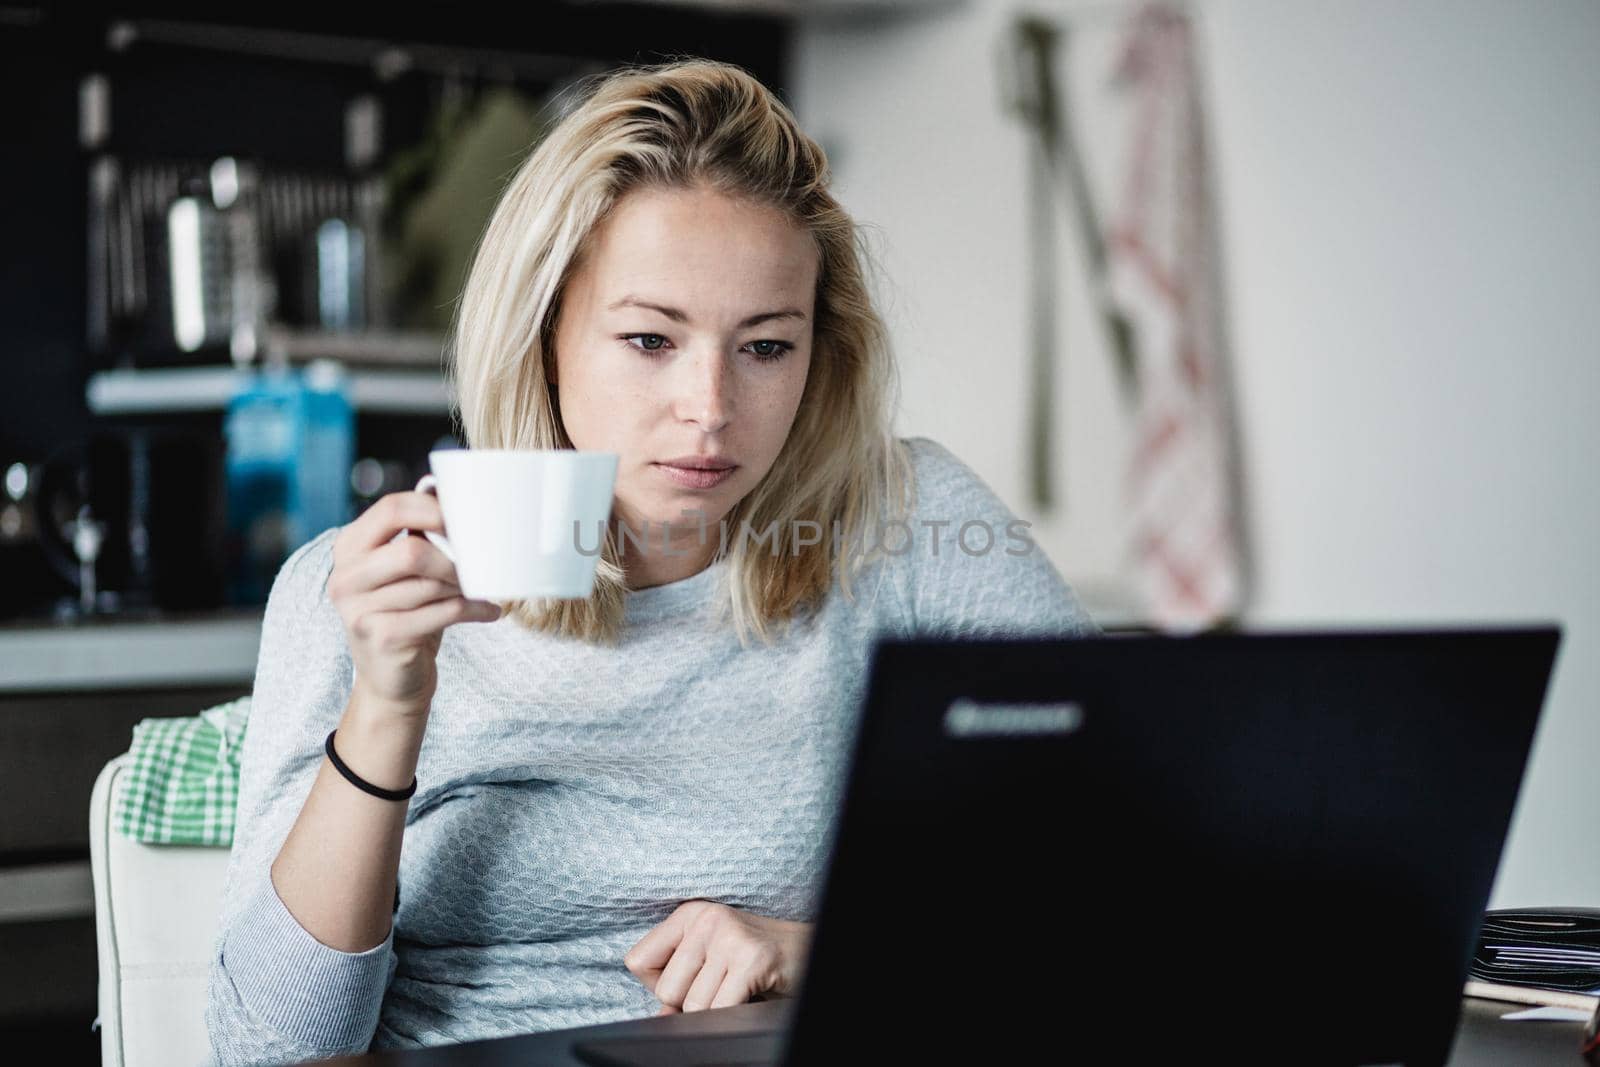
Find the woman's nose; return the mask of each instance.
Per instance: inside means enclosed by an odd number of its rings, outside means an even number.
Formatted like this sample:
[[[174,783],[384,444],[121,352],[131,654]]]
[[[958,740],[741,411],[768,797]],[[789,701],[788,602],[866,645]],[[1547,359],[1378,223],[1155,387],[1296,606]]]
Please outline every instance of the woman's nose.
[[[701,348],[682,361],[683,377],[677,387],[676,414],[680,419],[696,423],[707,432],[715,432],[726,426],[732,415],[733,373],[725,357],[718,351]]]

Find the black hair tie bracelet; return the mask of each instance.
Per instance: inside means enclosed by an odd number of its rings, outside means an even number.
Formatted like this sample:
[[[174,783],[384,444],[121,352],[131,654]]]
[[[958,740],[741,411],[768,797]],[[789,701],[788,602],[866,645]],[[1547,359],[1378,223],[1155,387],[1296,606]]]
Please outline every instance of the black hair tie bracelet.
[[[329,733],[325,743],[325,752],[332,763],[342,776],[361,790],[381,799],[398,801],[410,798],[416,791],[418,783],[415,775],[409,787],[403,790],[388,790],[374,785],[362,779],[349,769],[336,753],[334,746],[335,730]]]

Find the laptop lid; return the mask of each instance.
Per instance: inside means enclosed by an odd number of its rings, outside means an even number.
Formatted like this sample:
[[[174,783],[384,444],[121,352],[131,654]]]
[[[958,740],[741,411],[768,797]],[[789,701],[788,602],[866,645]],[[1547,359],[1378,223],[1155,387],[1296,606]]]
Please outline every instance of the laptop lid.
[[[1443,1063],[1452,1041],[1470,954],[1491,888],[1560,638],[1556,626],[1444,631],[1255,633],[1082,639],[882,640],[875,649],[808,965],[780,1062],[999,1062],[1024,1054],[1069,1060],[1101,1049],[1133,1061],[1221,1051],[1237,1062]]]

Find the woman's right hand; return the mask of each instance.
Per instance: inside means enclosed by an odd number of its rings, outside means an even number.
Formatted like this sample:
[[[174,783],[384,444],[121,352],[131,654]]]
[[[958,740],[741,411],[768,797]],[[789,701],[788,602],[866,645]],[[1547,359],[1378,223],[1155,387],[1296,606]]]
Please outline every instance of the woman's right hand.
[[[364,696],[404,715],[426,716],[437,684],[436,659],[444,628],[457,622],[492,622],[502,613],[494,602],[468,599],[461,592],[454,563],[423,535],[396,536],[408,530],[443,532],[443,517],[437,498],[429,493],[409,491],[386,494],[337,534],[333,546],[334,565],[326,588],[341,617],[356,670],[356,687]]]

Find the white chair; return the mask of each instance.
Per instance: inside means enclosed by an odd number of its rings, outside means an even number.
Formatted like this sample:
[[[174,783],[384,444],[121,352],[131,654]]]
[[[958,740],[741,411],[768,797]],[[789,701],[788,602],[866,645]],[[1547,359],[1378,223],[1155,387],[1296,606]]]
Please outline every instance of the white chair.
[[[90,800],[90,834],[99,966],[98,998],[103,1067],[197,1067],[212,1060],[204,1012],[210,958],[217,929],[229,852],[226,848],[142,844],[118,833],[113,828],[115,807],[129,758],[126,752],[110,761],[98,776]]]

